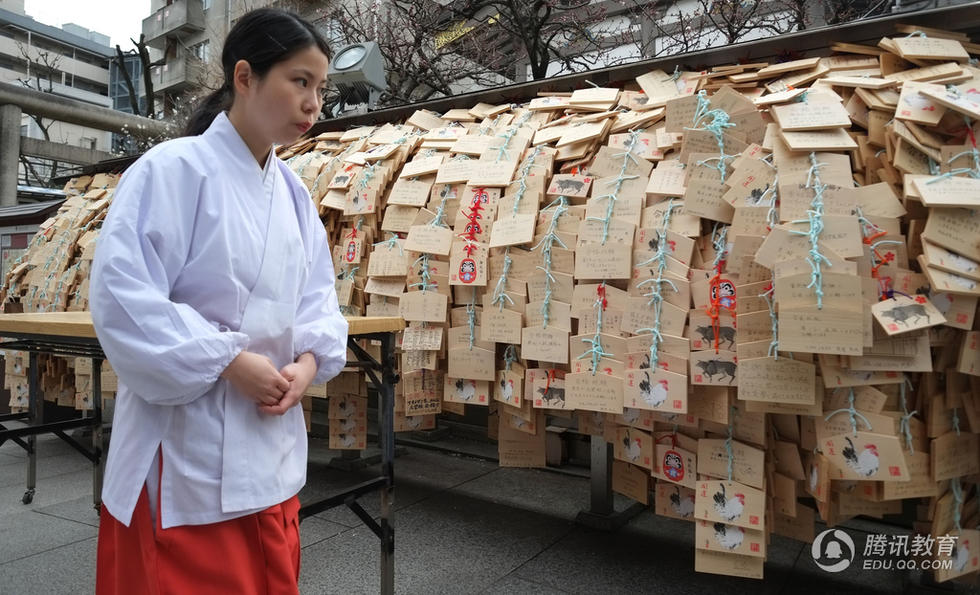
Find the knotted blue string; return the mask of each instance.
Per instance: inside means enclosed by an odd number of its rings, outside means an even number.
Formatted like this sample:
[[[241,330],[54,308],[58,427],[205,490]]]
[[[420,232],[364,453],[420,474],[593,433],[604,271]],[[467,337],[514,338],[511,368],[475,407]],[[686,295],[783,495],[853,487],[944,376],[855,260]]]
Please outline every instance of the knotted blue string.
[[[733,404],[730,408],[730,417],[727,432],[727,438],[725,441],[725,445],[728,463],[727,461],[728,482],[733,481],[734,469],[734,455],[733,448],[734,426],[737,409]]]
[[[346,269],[343,275],[343,280],[353,280],[357,271],[359,270],[359,266],[354,266]]]
[[[872,426],[866,417],[855,409],[854,403],[855,401],[855,394],[852,386],[849,390],[849,407],[840,409],[831,412],[825,417],[825,421],[829,421],[833,417],[841,413],[849,413],[850,421],[854,435],[856,435],[858,431],[857,426],[857,420],[860,419],[865,425],[868,430],[871,430]]]
[[[508,128],[508,130],[502,134],[497,135],[498,138],[504,139],[504,143],[500,147],[496,147],[498,152],[495,162],[499,162],[506,154],[511,141],[520,126],[513,125]]]
[[[623,185],[626,180],[635,179],[639,177],[638,175],[626,175],[631,159],[633,163],[638,163],[637,159],[632,153],[635,146],[638,141],[639,132],[635,130],[630,130],[630,135],[626,142],[625,151],[614,155],[616,157],[623,156],[623,162],[619,173],[614,182],[614,189],[611,193],[593,198],[594,201],[598,201],[603,200],[607,201],[606,213],[604,217],[587,217],[586,220],[599,221],[603,223],[603,233],[601,243],[604,246],[609,236],[609,230],[616,201]]]
[[[952,479],[950,484],[954,499],[953,516],[954,527],[958,531],[962,531],[961,521],[962,507],[964,499],[959,477],[957,477]]]
[[[421,265],[420,277],[421,281],[416,283],[410,284],[409,287],[420,287],[422,292],[424,292],[435,287],[436,285],[430,282],[431,278],[431,274],[429,262],[430,255],[427,253],[422,253],[420,257],[413,263],[413,267],[416,265]]]
[[[510,371],[513,363],[517,361],[516,350],[515,346],[511,344],[507,346],[504,353],[505,371]]]
[[[537,145],[521,166],[520,174],[517,180],[518,184],[518,189],[514,198],[512,213],[514,215],[518,214],[520,203],[524,196],[527,190],[526,180],[531,168],[534,167],[534,163],[541,150],[541,145]]]
[[[467,305],[466,309],[469,331],[469,349],[472,350],[474,346],[475,340],[476,310],[475,311],[476,289],[475,286],[472,290],[471,300]]]
[[[568,203],[565,196],[560,196],[547,206],[544,210],[554,207],[551,221],[547,232],[539,242],[531,251],[541,248],[543,265],[535,267],[545,273],[545,293],[541,308],[543,319],[543,328],[547,329],[550,319],[550,307],[553,291],[553,285],[556,281],[552,273],[552,250],[555,243],[563,248],[568,249],[556,233],[559,219],[568,209]]]
[[[501,276],[496,285],[491,304],[499,306],[501,312],[505,306],[505,301],[512,305],[515,303],[506,292],[509,274],[513,261],[509,254],[510,246],[505,249],[504,258],[504,264]]]
[[[900,428],[905,439],[906,445],[912,455],[914,454],[913,439],[910,429],[910,419],[917,413],[917,409],[909,412],[907,407],[906,388],[907,384],[911,389],[911,383],[907,377],[903,377],[903,381],[900,385],[900,403],[903,413],[900,419]]]
[[[770,285],[769,289],[758,296],[764,299],[767,305],[771,321],[771,329],[773,337],[771,341],[767,352],[767,356],[773,357],[774,360],[778,360],[778,320],[775,309],[775,302],[773,298],[774,294],[774,285],[775,277]]]
[[[387,240],[382,240],[371,245],[376,248],[381,245],[386,245],[389,251],[396,247],[399,247],[400,254],[404,254],[404,250],[401,244],[397,243],[399,238],[395,233],[389,231],[385,233],[391,234]]]
[[[432,226],[446,228],[450,227],[444,221],[446,205],[449,199],[449,193],[444,191],[433,220],[428,224]]]
[[[602,319],[604,307],[604,298],[599,296],[593,306],[597,311],[597,319],[595,332],[593,338],[582,338],[581,341],[590,345],[590,348],[578,356],[577,359],[582,359],[587,357],[591,357],[591,373],[594,377],[598,369],[599,363],[602,357],[610,357],[615,354],[607,352],[603,349],[601,342]],[[599,287],[605,287],[604,281]]]
[[[954,168],[947,172],[938,175],[926,181],[926,184],[930,184],[962,174],[966,174],[970,177],[975,179],[980,178],[980,151],[974,146],[962,152],[955,154],[947,160],[947,165],[951,165],[964,156],[969,156],[972,160],[972,167],[968,168],[964,167],[958,168]],[[967,130],[970,130],[972,126],[972,120],[967,116],[963,116]]]
[[[717,165],[711,166],[719,171],[723,183],[727,177],[727,161],[736,157],[735,155],[727,155],[725,151],[724,136],[725,129],[735,127],[735,123],[731,122],[729,114],[721,109],[710,109],[710,102],[704,89],[698,92],[698,101],[692,127],[686,129],[693,130],[706,130],[714,136],[719,150],[719,157],[707,159],[698,162],[698,165],[703,165],[711,161],[717,161]]]
[[[668,247],[667,235],[674,207],[674,199],[670,199],[663,215],[661,225],[659,230],[657,250],[651,258],[635,266],[639,267],[654,263],[657,268],[655,276],[637,284],[638,289],[650,284],[650,291],[643,296],[649,297],[648,304],[654,309],[654,322],[652,327],[636,329],[635,334],[641,334],[647,332],[651,332],[650,361],[650,368],[656,370],[659,363],[659,347],[663,340],[661,329],[662,325],[661,321],[664,283],[668,285],[676,294],[677,290],[676,284],[662,276],[667,267]]]
[[[819,169],[827,164],[817,162],[816,153],[810,152],[811,165],[805,187],[814,189],[814,197],[807,212],[808,218],[804,220],[797,220],[792,223],[809,223],[809,231],[801,231],[791,230],[790,234],[804,235],[808,236],[810,244],[807,260],[811,267],[811,280],[807,287],[814,289],[817,300],[817,308],[822,310],[824,292],[823,288],[822,265],[832,266],[830,262],[819,250],[819,237],[824,228],[823,213],[824,208],[823,195],[827,186],[820,181]]]

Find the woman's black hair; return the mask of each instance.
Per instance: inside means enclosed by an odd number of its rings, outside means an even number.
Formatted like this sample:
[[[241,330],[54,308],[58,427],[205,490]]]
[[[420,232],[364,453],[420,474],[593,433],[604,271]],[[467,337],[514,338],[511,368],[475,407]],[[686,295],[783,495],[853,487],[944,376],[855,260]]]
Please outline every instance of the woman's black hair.
[[[218,113],[229,108],[234,98],[233,79],[235,65],[240,59],[248,62],[253,72],[260,77],[264,77],[274,65],[288,59],[297,52],[315,46],[330,58],[330,48],[325,40],[312,24],[293,13],[279,9],[263,8],[245,13],[235,24],[224,41],[221,60],[223,71],[223,85],[208,96],[198,105],[188,121],[184,136],[194,136],[203,133],[211,124]]]

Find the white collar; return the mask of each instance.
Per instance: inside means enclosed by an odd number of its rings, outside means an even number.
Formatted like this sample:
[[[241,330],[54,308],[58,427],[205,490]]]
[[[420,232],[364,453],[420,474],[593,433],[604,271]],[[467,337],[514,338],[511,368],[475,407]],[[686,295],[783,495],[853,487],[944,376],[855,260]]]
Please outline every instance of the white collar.
[[[232,164],[237,165],[239,169],[251,175],[258,174],[262,185],[268,189],[274,180],[275,162],[276,158],[274,145],[270,149],[269,154],[263,167],[259,168],[258,163],[242,137],[227,116],[226,112],[220,111],[203,135],[209,141],[219,143],[230,155]]]

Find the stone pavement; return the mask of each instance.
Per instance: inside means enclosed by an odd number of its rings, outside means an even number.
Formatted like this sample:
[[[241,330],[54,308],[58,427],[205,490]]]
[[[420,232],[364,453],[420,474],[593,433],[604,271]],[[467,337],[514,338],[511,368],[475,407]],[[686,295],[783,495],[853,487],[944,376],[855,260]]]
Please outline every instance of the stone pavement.
[[[806,544],[774,536],[763,582],[694,573],[693,525],[643,512],[618,532],[606,533],[578,526],[573,519],[588,503],[588,482],[582,477],[545,470],[503,469],[492,461],[410,446],[396,459],[395,518],[396,592],[409,594],[472,593],[514,594],[719,593],[944,593],[947,588],[929,589],[918,586],[918,576],[907,572],[861,571],[856,563],[840,574],[826,574],[814,565]],[[91,468],[86,459],[52,436],[39,439],[38,490],[30,506],[20,503],[24,491],[25,453],[11,442],[0,446],[0,594],[80,594],[93,592],[98,517],[91,505]],[[378,593],[378,540],[347,508],[331,510],[305,520],[301,527],[303,552],[300,590],[305,594]],[[326,450],[325,441],[311,440],[310,475],[300,499],[309,500],[365,479],[377,469],[347,472],[326,465],[337,453]],[[896,533],[894,528],[855,520],[843,526],[861,549],[865,533]],[[361,499],[366,509],[376,516],[380,499],[376,495]],[[957,584],[956,593],[972,588]]]

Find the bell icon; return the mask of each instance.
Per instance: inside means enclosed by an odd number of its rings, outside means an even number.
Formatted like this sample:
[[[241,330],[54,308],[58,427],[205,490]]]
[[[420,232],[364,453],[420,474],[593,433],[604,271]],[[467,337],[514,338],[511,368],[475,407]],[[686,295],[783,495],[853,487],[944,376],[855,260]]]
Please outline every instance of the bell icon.
[[[828,559],[840,559],[842,556],[842,549],[840,543],[836,541],[832,541],[827,544],[825,552],[825,557]]]

